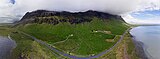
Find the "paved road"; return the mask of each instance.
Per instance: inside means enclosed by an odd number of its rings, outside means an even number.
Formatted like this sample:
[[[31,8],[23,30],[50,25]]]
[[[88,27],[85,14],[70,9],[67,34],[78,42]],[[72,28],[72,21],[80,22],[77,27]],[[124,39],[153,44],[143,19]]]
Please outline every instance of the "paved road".
[[[8,38],[0,36],[0,59],[10,59],[9,56],[10,58],[10,54],[13,48],[15,48],[16,44],[14,41]]]
[[[107,50],[102,52],[99,54],[94,56],[86,57],[81,57],[70,55],[66,53],[60,51],[53,47],[42,41],[38,39],[33,36],[30,35],[23,32],[22,33],[30,37],[39,43],[44,45],[48,47],[50,49],[54,51],[55,51],[55,52],[67,57],[75,59],[90,59],[97,58],[105,54],[113,49],[118,43],[122,41],[125,35],[130,29],[127,29],[124,34],[123,34],[119,40],[114,46]]]

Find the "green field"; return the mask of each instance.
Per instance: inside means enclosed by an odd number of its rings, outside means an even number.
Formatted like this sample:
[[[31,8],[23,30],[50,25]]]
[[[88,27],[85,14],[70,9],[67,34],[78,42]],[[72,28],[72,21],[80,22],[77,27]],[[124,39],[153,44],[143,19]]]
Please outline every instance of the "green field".
[[[0,25],[0,36],[2,36],[7,37],[10,33],[11,38],[16,42],[16,48],[12,50],[11,54],[11,58],[14,59],[54,59],[63,58],[67,58],[58,54],[53,51],[50,50],[45,46],[38,43],[31,38],[27,36],[22,34],[23,33],[16,32],[18,31],[14,28],[9,27],[11,26],[2,25],[1,27]],[[55,54],[57,55],[54,55]]]
[[[20,33],[12,33],[11,35],[12,39],[14,39],[15,40],[17,44],[16,48],[12,51],[12,58],[15,59],[25,58],[28,59],[56,59],[56,55],[55,57],[52,53],[52,51],[51,51],[44,46],[39,44],[40,43],[35,42],[32,38],[26,36]]]
[[[112,50],[102,56],[96,59],[123,59],[127,58],[132,59],[141,59],[137,56],[136,52],[135,48],[136,48],[129,33],[129,31],[124,37],[122,41],[117,44]]]
[[[51,45],[62,51],[70,54],[83,56],[94,55],[99,53],[105,50],[110,48],[111,47],[115,44],[117,40],[116,40],[113,42],[109,42],[105,41],[108,39],[112,39],[117,35],[122,35],[128,27],[128,26],[125,25],[123,21],[115,19],[105,19],[105,20],[98,18],[95,17],[94,19],[93,17],[91,22],[86,22],[78,24],[71,24],[66,22],[64,23],[60,23],[56,25],[48,24],[35,24],[37,23],[32,24],[28,24],[24,26],[18,26],[17,28],[20,30],[32,35],[41,40],[46,42]],[[111,31],[111,34],[104,33],[100,32],[92,32],[94,31]]]
[[[6,26],[0,26],[0,35],[2,36],[6,36],[14,30],[13,28],[10,28]]]

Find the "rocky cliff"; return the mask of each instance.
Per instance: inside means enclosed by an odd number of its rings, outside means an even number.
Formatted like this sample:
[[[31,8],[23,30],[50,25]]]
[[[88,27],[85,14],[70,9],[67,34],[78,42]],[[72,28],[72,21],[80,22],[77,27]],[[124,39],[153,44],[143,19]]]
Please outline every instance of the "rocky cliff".
[[[31,12],[27,12],[22,18],[20,21],[16,22],[18,24],[35,23],[41,23],[39,24],[44,23],[54,24],[54,25],[59,23],[60,22],[68,22],[72,24],[75,24],[85,22],[89,22],[93,20],[91,18],[95,17],[103,19],[107,20],[105,19],[114,19],[112,18],[117,19],[124,21],[123,20],[121,17],[122,16],[113,15],[106,13],[95,11],[90,10],[85,12],[75,12],[75,13],[64,11],[60,12],[56,11],[39,10],[38,10]]]

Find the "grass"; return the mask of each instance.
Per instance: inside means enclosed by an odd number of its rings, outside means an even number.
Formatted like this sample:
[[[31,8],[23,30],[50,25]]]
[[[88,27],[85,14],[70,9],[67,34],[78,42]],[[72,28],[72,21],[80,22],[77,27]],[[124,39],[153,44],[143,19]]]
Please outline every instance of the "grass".
[[[80,56],[85,56],[94,55],[99,53],[111,47],[120,39],[120,35],[122,35],[127,28],[129,27],[122,23],[122,21],[114,19],[110,20],[99,20],[99,18],[93,18],[93,21],[79,24],[62,23],[56,24],[58,25],[44,24],[28,24],[24,26],[20,26],[16,28],[11,28],[11,27],[7,25],[3,26],[0,26],[0,35],[2,36],[6,36],[9,34],[11,34],[12,39],[16,40],[17,46],[12,52],[12,59],[35,59],[58,59],[64,58],[69,59],[55,52],[50,50],[46,47],[36,42],[31,38],[22,34],[23,33],[10,33],[12,32],[16,32],[16,29],[20,30],[32,35],[41,40],[44,41],[60,50],[69,54]],[[139,59],[136,54],[135,49],[135,47],[129,34],[130,33],[127,33],[122,41],[112,50],[99,58],[97,59],[124,59],[125,55],[126,55],[131,59]],[[108,34],[99,32],[93,32],[93,30],[96,31],[98,30],[103,31],[111,31],[112,34]],[[112,39],[115,38],[114,41],[115,42],[107,42],[106,39]],[[126,49],[126,51],[123,50]]]
[[[0,26],[0,35],[2,36],[6,36],[14,30],[15,29],[4,26]]]
[[[16,47],[16,48],[12,50],[12,57],[10,58],[15,59],[22,59],[20,58],[25,59],[52,59],[67,58],[65,57],[60,55],[53,51],[52,51],[45,46],[40,44],[36,42],[31,38],[27,36],[22,34],[22,33],[17,32],[16,28],[11,28],[11,26],[10,26],[6,24],[7,25],[4,25],[0,26],[0,36],[4,36],[7,37],[9,33],[10,35],[11,33],[11,38],[15,41],[17,46]]]
[[[131,38],[129,33],[127,33],[124,38],[120,43],[117,43],[119,44],[115,47],[109,52],[97,59],[122,59],[126,58],[127,55],[127,58],[132,59],[140,59],[136,54],[135,50],[135,46],[133,42],[132,43],[132,38]],[[126,48],[126,52],[125,50]],[[120,37],[119,36],[119,38],[120,38]]]
[[[16,28],[11,28],[7,26],[0,26],[0,35],[2,36],[6,36],[9,34],[11,34],[12,39],[16,40],[17,46],[13,51],[12,53],[13,57],[12,59],[18,59],[22,58],[29,59],[54,59],[63,58],[70,59],[55,53],[55,52],[50,50],[46,47],[36,42],[31,38],[22,34],[23,33],[10,33],[16,31],[16,29],[23,31],[36,37],[37,38],[42,40],[62,51],[73,55],[81,56],[85,56],[94,55],[99,53],[113,46],[120,38],[120,37],[128,27],[121,21],[113,19],[111,20],[99,20],[99,18],[93,18],[93,21],[80,24],[61,23],[57,25],[45,24],[28,24],[24,26],[20,26]],[[99,58],[97,59],[103,59],[101,58],[108,59],[123,59],[125,56],[126,55],[131,59],[139,59],[136,54],[135,49],[135,47],[129,34],[130,33],[127,33],[122,41],[112,50]],[[91,32],[94,30],[107,31],[111,31],[112,33],[113,34],[109,34],[98,32]],[[115,42],[107,42],[106,39],[112,39],[115,38],[114,41]],[[52,54],[54,53],[57,55]],[[126,51],[123,50],[126,49]]]
[[[42,45],[38,43],[33,40],[31,40],[33,39],[20,33],[12,33],[11,36],[13,40],[14,38],[15,42],[16,40],[17,46],[12,52],[13,59],[19,59],[23,58],[28,59],[56,59],[56,55],[55,57],[52,53],[53,52],[49,50],[49,49]]]
[[[23,31],[36,37],[37,38],[42,40],[57,48],[58,49],[63,51],[69,53],[76,55],[80,55],[84,56],[93,55],[97,54],[107,49],[108,49],[113,46],[116,42],[106,42],[106,39],[112,39],[116,36],[114,35],[120,35],[124,33],[124,32],[128,27],[125,25],[124,25],[122,21],[114,19],[110,20],[100,20],[100,19],[95,17],[94,19],[93,17],[93,21],[89,22],[87,22],[79,24],[62,23],[56,24],[58,25],[44,24],[28,24],[24,26],[19,26],[19,30]],[[112,33],[113,34],[98,33],[100,32],[96,33],[92,32],[94,30],[111,31]],[[72,34],[74,36],[68,36]],[[61,43],[56,43],[59,42]]]

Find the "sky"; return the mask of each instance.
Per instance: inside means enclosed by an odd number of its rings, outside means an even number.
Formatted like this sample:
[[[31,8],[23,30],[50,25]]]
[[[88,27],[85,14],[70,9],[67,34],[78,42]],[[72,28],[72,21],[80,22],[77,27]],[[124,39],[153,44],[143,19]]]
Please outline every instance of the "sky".
[[[160,24],[160,10],[149,10],[145,11],[141,11],[130,13],[126,15],[123,17],[126,21],[127,22],[131,24]]]
[[[82,11],[81,12],[89,10],[92,10],[104,12],[116,15],[119,15],[123,17],[125,21],[131,24],[160,24],[160,0],[0,0],[0,23],[8,23],[20,20],[23,15],[27,12],[30,12],[35,10],[42,9],[56,11],[63,11],[78,12]]]

